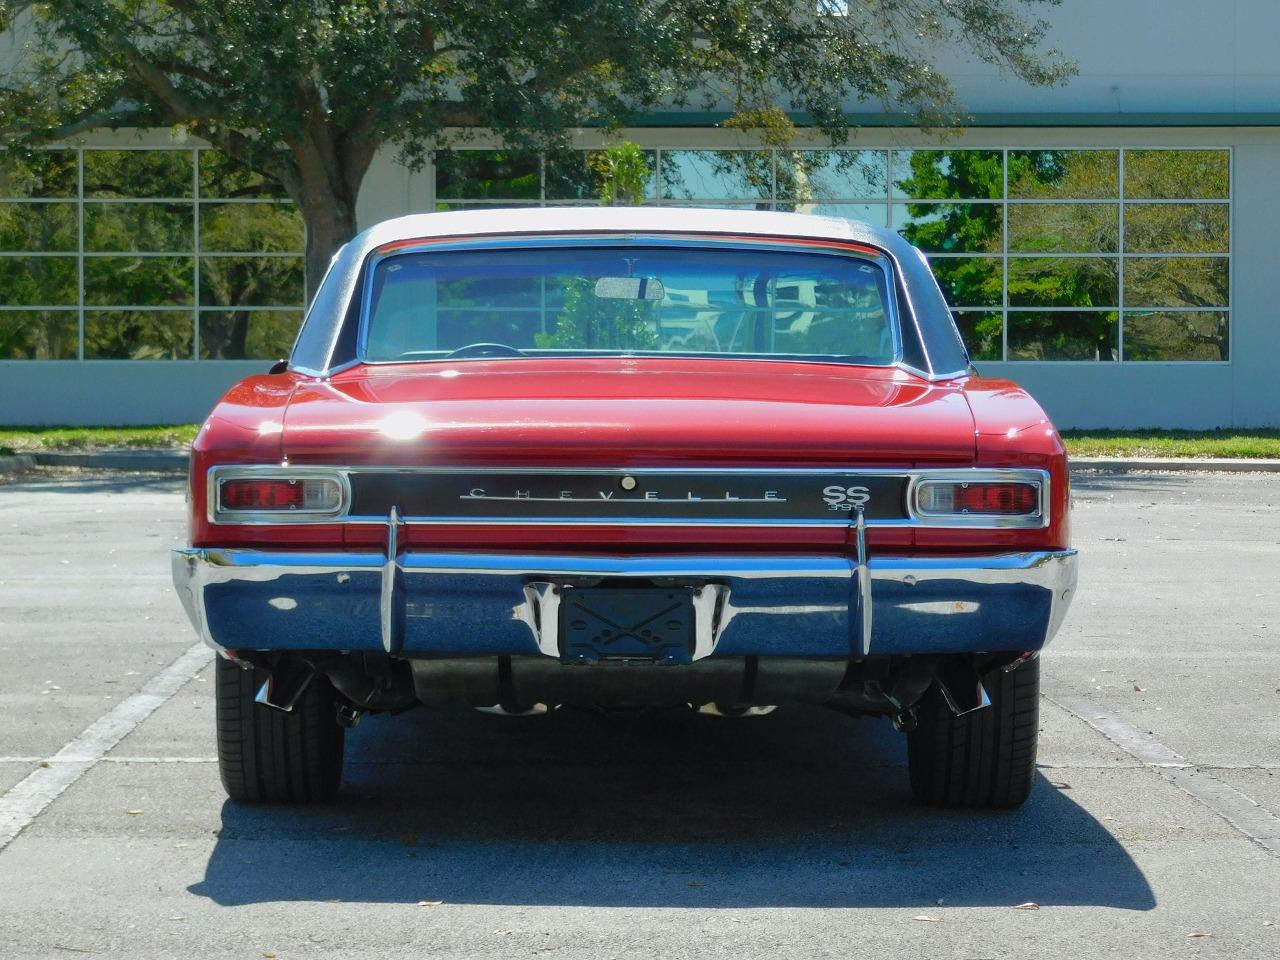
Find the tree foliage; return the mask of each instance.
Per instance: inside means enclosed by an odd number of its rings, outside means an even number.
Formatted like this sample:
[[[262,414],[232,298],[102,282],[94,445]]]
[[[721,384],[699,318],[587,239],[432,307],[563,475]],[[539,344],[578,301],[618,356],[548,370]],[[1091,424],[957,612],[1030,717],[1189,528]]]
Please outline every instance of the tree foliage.
[[[1035,7],[1054,0],[519,0],[492,5],[466,0],[87,0],[0,0],[0,28],[17,30],[25,47],[0,83],[0,128],[18,149],[103,127],[171,127],[188,131],[280,184],[299,205],[308,224],[308,281],[315,284],[331,251],[355,230],[355,198],[377,150],[395,144],[409,163],[421,162],[427,151],[459,142],[479,127],[490,129],[510,145],[546,150],[562,143],[569,128],[587,125],[618,127],[639,110],[696,107],[726,112],[777,136],[778,117],[800,112],[836,143],[846,138],[849,102],[869,102],[937,122],[956,111],[950,84],[933,63],[939,49],[957,45],[1033,84],[1060,82],[1070,69],[1056,52],[1041,50],[1047,26],[1035,17]]]

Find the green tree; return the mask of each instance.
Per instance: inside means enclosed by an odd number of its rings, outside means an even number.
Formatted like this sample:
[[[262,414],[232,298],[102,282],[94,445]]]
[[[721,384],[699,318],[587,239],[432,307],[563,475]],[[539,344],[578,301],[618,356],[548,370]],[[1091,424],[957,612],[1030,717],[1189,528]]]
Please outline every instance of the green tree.
[[[0,0],[0,29],[17,30],[24,48],[0,83],[0,129],[17,150],[102,127],[175,127],[187,130],[282,186],[301,210],[307,229],[307,281],[314,289],[332,252],[355,231],[355,200],[376,151],[393,144],[410,165],[482,128],[493,130],[513,148],[547,150],[564,144],[566,129],[587,125],[618,127],[640,110],[694,105],[743,117],[801,113],[835,143],[847,137],[846,103],[866,100],[937,122],[955,111],[951,87],[934,61],[947,46],[959,46],[1033,84],[1058,83],[1071,71],[1056,52],[1041,50],[1047,26],[1031,14],[1040,0],[601,0],[516,0],[498,5],[461,0],[300,0],[284,3],[245,0]]]

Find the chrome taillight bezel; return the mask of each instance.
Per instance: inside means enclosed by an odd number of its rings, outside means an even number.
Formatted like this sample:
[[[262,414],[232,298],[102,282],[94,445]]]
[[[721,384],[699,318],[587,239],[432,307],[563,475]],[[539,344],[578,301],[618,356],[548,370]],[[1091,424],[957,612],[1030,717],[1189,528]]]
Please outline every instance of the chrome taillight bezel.
[[[908,492],[908,512],[919,526],[952,528],[963,527],[1041,529],[1050,524],[1050,477],[1047,471],[1028,469],[970,469],[951,472],[930,471],[928,475],[915,478]],[[1004,483],[1034,486],[1038,491],[1036,511],[1025,514],[961,513],[930,511],[921,506],[921,494],[930,487],[940,485],[956,486],[970,483],[997,484]]]
[[[341,520],[347,516],[351,502],[351,489],[345,471],[327,468],[301,467],[266,465],[246,465],[242,466],[213,466],[207,472],[207,515],[210,523],[229,525],[272,525],[312,523]],[[336,507],[315,508],[297,507],[279,510],[244,510],[224,507],[222,501],[222,486],[231,480],[283,480],[292,482],[321,481],[334,483],[339,493]]]

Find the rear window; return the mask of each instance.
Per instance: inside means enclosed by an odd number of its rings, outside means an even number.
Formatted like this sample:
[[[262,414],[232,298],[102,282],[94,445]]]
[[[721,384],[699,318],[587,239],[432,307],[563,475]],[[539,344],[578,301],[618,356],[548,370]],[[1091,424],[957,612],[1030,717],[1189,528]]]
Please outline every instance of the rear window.
[[[898,358],[898,340],[889,305],[885,267],[874,258],[856,255],[788,252],[750,248],[603,246],[531,247],[476,251],[407,252],[382,258],[374,268],[365,322],[365,361],[384,362],[442,359],[481,343],[507,348],[471,354],[499,356],[672,354],[676,355],[811,358],[887,366]]]

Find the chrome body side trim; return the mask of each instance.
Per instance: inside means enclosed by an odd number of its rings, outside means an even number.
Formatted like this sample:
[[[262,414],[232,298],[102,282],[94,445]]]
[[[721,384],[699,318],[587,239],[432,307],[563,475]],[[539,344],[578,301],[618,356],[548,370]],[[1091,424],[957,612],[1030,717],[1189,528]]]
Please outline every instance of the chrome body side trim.
[[[173,552],[173,578],[192,624],[207,642],[218,648],[368,651],[412,656],[559,655],[559,587],[566,585],[592,585],[618,578],[695,588],[695,659],[723,656],[853,657],[883,655],[1040,650],[1059,628],[1076,588],[1076,551],[1068,550],[955,557],[866,556],[865,543],[858,558],[835,555],[534,555],[409,552],[399,548],[394,523],[388,523],[387,553],[364,553],[182,548]]]
[[[387,524],[386,516],[350,514],[352,476],[362,474],[402,475],[467,474],[478,476],[552,476],[566,472],[614,477],[661,477],[671,475],[749,477],[755,474],[803,476],[879,476],[907,478],[905,519],[866,519],[867,527],[939,527],[995,529],[1048,527],[1050,521],[1051,477],[1046,470],[1027,468],[938,467],[905,469],[886,468],[598,467],[489,467],[417,466],[413,467],[264,464],[211,467],[208,472],[208,519],[213,524],[266,525],[302,523]],[[244,513],[231,518],[215,513],[217,485],[225,480],[260,476],[300,478],[314,477],[339,478],[344,506],[340,512],[323,515],[282,512]],[[916,505],[918,486],[925,482],[1001,482],[1032,482],[1040,487],[1040,512],[1034,517],[979,516],[974,515],[922,516]],[[496,526],[625,526],[778,526],[783,527],[848,526],[849,514],[831,513],[809,519],[650,517],[620,516],[616,519],[563,517],[400,516],[402,522],[413,524]]]

